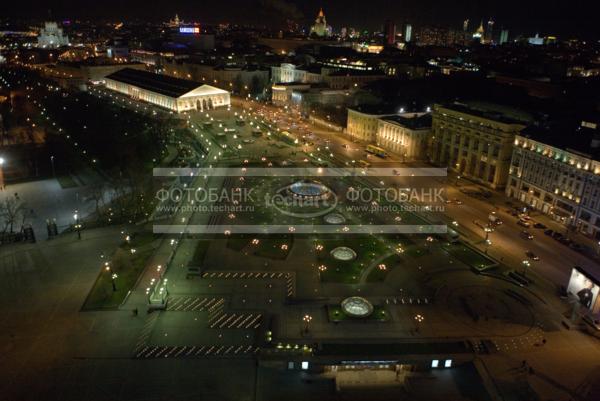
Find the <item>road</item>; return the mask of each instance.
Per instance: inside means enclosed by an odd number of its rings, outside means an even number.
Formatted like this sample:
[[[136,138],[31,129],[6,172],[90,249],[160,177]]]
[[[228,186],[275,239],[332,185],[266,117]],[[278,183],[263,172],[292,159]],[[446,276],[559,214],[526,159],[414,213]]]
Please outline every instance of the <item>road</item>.
[[[479,190],[479,186],[464,180],[460,181],[454,177],[443,179],[431,177],[431,186],[445,185],[446,199],[461,201],[447,204],[443,213],[431,211],[431,221],[441,221],[451,224],[453,220],[459,224],[458,229],[470,243],[507,265],[520,270],[525,269],[523,261],[528,259],[525,252],[530,251],[539,257],[540,261],[532,261],[527,274],[535,273],[557,286],[565,285],[566,287],[573,265],[597,267],[597,262],[545,235],[543,229],[533,229],[533,222],[538,221],[564,234],[565,228],[551,221],[547,216],[537,216],[532,219],[532,227],[526,229],[516,224],[518,219],[506,211],[512,208],[509,204],[518,204],[516,200],[507,198],[502,192],[494,191],[491,199],[481,199],[467,195],[460,190],[467,188]],[[405,163],[399,155],[389,155],[384,161],[365,152],[366,143],[353,140],[340,133],[303,121],[297,111],[280,109],[270,105],[245,102],[246,110],[252,109],[252,114],[271,121],[273,125],[290,132],[303,140],[303,150],[307,153],[320,154],[323,159],[330,158],[334,164],[352,166],[360,160],[366,160],[372,163],[386,162],[387,166],[416,167],[430,167],[423,163]],[[488,247],[485,242],[485,233],[481,225],[485,225],[492,211],[496,212],[504,224],[497,227],[489,236],[491,243]],[[402,187],[406,182],[403,177],[385,177],[385,185]],[[533,240],[524,239],[521,235],[522,230],[526,230],[535,236]]]

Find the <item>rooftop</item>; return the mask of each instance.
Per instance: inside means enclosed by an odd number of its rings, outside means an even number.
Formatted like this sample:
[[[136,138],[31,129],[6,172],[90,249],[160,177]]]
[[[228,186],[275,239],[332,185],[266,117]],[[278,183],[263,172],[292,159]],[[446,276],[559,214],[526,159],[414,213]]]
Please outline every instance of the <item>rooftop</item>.
[[[383,120],[393,122],[410,129],[414,130],[431,128],[432,124],[432,117],[430,113],[403,113],[405,114],[386,116],[381,119]]]
[[[201,84],[194,81],[186,80],[140,70],[125,68],[109,75],[106,78],[132,85],[144,89],[158,93],[167,96],[176,98],[184,95],[201,86]]]
[[[506,106],[499,104],[484,102],[477,102],[476,101],[461,103],[457,102],[440,105],[441,107],[462,113],[506,124],[527,124],[532,122],[532,117],[528,113]]]
[[[558,123],[551,124],[544,126],[532,125],[524,129],[520,135],[527,138],[558,148],[600,161],[600,147],[592,147],[592,142],[594,139],[598,140],[600,135],[600,130],[593,128],[594,123],[583,126],[581,122],[577,122],[571,121],[567,122],[563,121]]]
[[[349,109],[360,113],[372,115],[378,115],[380,116],[397,114],[400,108],[400,106],[389,104],[364,104],[361,105],[349,107]]]

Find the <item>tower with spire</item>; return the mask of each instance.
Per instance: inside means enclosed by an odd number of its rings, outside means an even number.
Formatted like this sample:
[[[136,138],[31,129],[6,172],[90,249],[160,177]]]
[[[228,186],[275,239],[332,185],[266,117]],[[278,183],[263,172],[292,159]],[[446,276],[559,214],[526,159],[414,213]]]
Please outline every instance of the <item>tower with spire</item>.
[[[310,33],[311,35],[315,35],[319,37],[325,37],[330,35],[331,29],[327,24],[325,15],[323,9],[321,7],[314,24],[311,28]]]
[[[483,20],[482,20],[479,27],[473,35],[473,39],[477,41],[482,42],[483,38],[485,34],[485,30],[483,24]]]

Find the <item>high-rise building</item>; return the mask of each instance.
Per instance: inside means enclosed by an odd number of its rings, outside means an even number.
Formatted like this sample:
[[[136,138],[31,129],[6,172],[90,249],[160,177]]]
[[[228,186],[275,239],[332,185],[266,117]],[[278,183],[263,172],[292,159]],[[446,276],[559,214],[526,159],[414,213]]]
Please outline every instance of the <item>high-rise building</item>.
[[[473,39],[476,41],[481,42],[483,41],[484,33],[485,35],[485,30],[483,26],[483,21],[481,21],[480,25],[476,31],[473,35]]]
[[[501,31],[499,43],[501,45],[505,43],[508,43],[509,35],[509,31],[506,29],[502,29]]]
[[[468,31],[469,24],[470,20],[469,19],[465,19],[463,23],[463,31],[466,32]]]
[[[405,28],[405,42],[410,42],[412,38],[412,28],[411,24],[407,24]]]
[[[495,22],[491,19],[487,22],[487,30],[485,31],[484,38],[484,42],[489,44],[493,42],[493,34],[494,26]]]
[[[321,8],[313,26],[312,26],[310,31],[311,35],[315,35],[319,37],[325,37],[330,35],[331,31],[331,27],[328,26],[324,12],[322,8]]]
[[[385,40],[385,44],[389,45],[393,45],[395,43],[396,39],[396,27],[395,23],[391,20],[387,20],[386,19],[384,28]]]

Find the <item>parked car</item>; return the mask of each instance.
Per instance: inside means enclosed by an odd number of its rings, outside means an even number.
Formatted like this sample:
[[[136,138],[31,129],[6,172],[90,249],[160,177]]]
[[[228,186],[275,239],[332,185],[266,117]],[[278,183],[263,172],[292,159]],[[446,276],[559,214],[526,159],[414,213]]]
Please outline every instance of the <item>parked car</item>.
[[[553,238],[557,240],[561,240],[559,239],[563,238],[563,234],[562,234],[558,232],[554,232],[552,235],[552,239]]]
[[[536,254],[531,251],[527,251],[526,254],[527,257],[535,261],[539,261],[541,259]]]
[[[580,252],[584,250],[584,246],[578,243],[574,242],[569,245],[573,250]]]
[[[529,215],[525,214],[521,213],[523,214],[519,214],[519,218],[522,220],[529,221],[531,219]]]
[[[525,231],[521,231],[521,237],[528,240],[533,240],[534,238],[534,236],[527,231],[523,230]]]
[[[534,228],[539,229],[544,229],[544,231],[547,227],[543,224],[538,222],[534,224]]]
[[[562,244],[569,246],[572,244],[572,240],[566,237],[562,236],[561,237],[559,240]]]
[[[550,229],[546,230],[544,232],[545,235],[552,236],[554,233],[554,231]]]

